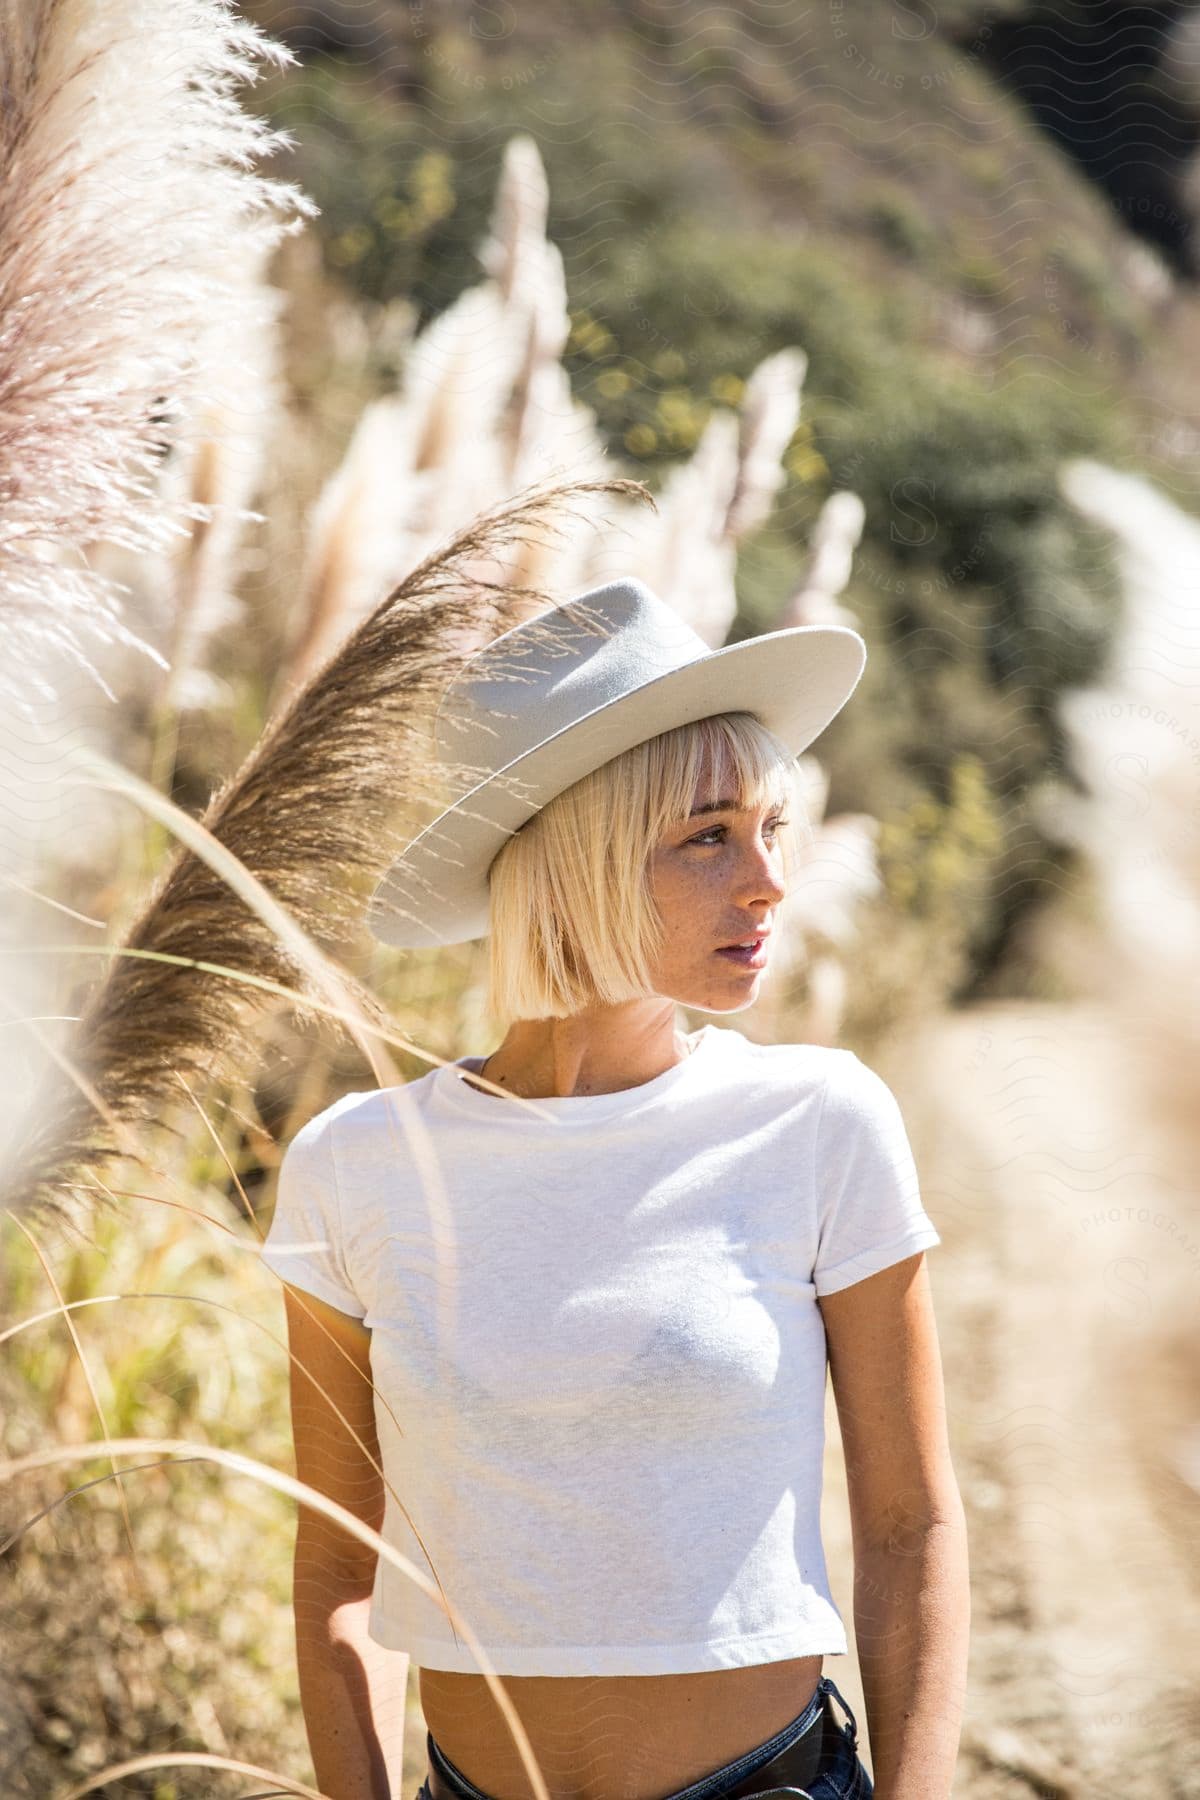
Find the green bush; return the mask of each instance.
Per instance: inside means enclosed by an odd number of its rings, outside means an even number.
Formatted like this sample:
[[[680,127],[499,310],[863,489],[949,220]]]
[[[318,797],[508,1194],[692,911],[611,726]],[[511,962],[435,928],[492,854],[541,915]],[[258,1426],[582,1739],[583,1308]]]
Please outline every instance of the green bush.
[[[889,184],[867,193],[864,204],[864,217],[882,245],[905,261],[919,266],[935,260],[938,249],[938,235],[927,214],[911,197],[908,191],[900,184]]]

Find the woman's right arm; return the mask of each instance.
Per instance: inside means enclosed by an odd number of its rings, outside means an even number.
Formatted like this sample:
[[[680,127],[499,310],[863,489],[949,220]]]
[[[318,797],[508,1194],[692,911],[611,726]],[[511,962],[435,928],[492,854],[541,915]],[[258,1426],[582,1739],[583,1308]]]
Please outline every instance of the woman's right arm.
[[[366,1628],[378,1555],[311,1508],[300,1505],[295,1549],[293,1597],[301,1700],[317,1784],[329,1800],[400,1800],[409,1656],[372,1641]],[[359,1320],[307,1293],[284,1283],[291,1364],[291,1411],[297,1477],[379,1531],[383,1525],[385,1493],[379,1462],[369,1358],[370,1332]]]

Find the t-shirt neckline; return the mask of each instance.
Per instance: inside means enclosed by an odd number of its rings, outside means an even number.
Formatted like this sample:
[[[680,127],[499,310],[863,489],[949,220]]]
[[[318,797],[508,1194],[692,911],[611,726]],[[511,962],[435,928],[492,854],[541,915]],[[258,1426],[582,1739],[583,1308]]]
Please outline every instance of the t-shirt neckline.
[[[693,1044],[690,1054],[650,1080],[619,1091],[600,1094],[538,1097],[525,1105],[510,1104],[506,1098],[480,1089],[464,1079],[462,1072],[478,1073],[487,1059],[483,1056],[467,1056],[437,1068],[434,1075],[435,1084],[449,1103],[477,1118],[511,1122],[532,1128],[543,1122],[534,1107],[553,1117],[553,1122],[587,1122],[632,1114],[681,1088],[703,1068],[722,1033],[709,1022],[689,1036]]]

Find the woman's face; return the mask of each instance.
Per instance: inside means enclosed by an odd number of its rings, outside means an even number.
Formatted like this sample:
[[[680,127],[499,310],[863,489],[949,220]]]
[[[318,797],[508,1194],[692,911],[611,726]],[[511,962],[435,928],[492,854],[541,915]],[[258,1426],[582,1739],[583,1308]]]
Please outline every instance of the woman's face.
[[[653,974],[654,991],[698,1010],[720,1013],[744,1009],[758,997],[761,977],[773,947],[768,937],[753,950],[724,949],[770,932],[785,889],[779,826],[786,808],[778,801],[739,811],[734,793],[723,790],[700,797],[692,817],[669,831],[651,859],[651,888],[664,924],[663,948]]]

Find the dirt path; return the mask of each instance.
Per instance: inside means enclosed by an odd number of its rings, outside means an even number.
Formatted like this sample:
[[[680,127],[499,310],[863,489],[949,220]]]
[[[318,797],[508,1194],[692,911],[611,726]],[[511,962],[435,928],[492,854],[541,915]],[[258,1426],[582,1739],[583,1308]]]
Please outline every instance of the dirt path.
[[[1147,1053],[1097,1007],[1013,1002],[946,1017],[875,1063],[900,1097],[941,1244],[930,1256],[950,1405],[954,1452],[972,1539],[973,1634],[961,1771],[955,1792],[974,1800],[1031,1793],[1123,1800],[1179,1800],[1200,1795],[1200,1536],[1196,1462],[1200,1353],[1194,1326],[1200,1302],[1200,1180],[1141,1099]]]

